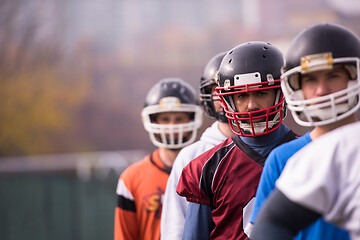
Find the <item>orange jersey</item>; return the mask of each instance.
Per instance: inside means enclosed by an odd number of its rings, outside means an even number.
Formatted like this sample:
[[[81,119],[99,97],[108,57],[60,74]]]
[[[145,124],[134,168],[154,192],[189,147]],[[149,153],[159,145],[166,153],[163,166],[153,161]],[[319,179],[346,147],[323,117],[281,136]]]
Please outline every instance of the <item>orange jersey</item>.
[[[135,240],[139,239],[146,240],[153,240],[160,239],[160,227],[162,207],[162,199],[166,186],[170,171],[161,161],[159,155],[158,149],[150,155],[147,155],[143,160],[128,167],[120,176],[117,188],[118,203],[115,212],[115,217],[114,240]]]

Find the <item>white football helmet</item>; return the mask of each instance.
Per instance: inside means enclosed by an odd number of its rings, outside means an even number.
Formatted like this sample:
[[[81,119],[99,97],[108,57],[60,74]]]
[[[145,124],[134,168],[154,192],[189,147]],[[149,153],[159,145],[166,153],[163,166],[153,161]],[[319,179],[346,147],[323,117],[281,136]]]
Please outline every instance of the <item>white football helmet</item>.
[[[200,106],[196,92],[189,84],[178,78],[167,78],[162,80],[152,87],[147,96],[144,107],[141,114],[145,130],[149,132],[150,138],[153,144],[158,147],[164,147],[170,149],[180,149],[192,143],[196,140],[197,132],[202,124],[202,110]],[[191,122],[180,124],[158,124],[154,121],[155,115],[164,112],[187,112],[191,114]]]
[[[309,127],[329,124],[343,119],[356,112],[360,106],[360,81],[359,77],[360,43],[358,37],[347,29],[334,24],[316,24],[303,31],[293,40],[286,57],[286,63],[282,77],[281,86],[286,99],[287,105],[295,121],[300,125]],[[332,69],[336,65],[341,65],[348,71],[350,78],[346,89],[320,97],[312,99],[304,99],[301,87],[300,75],[316,71]]]

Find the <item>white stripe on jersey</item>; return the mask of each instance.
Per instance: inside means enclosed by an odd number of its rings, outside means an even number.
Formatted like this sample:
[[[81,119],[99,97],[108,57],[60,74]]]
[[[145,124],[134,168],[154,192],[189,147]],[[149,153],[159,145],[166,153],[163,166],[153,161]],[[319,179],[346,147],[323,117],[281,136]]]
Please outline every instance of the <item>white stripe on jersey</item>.
[[[117,194],[122,196],[130,200],[134,200],[134,198],[131,193],[127,188],[123,180],[121,178],[118,183],[116,192]]]

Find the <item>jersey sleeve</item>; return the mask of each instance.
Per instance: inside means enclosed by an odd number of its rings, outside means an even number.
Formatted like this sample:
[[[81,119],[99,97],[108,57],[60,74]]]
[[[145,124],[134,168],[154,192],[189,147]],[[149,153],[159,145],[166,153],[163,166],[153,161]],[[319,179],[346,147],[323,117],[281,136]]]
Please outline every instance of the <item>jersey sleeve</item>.
[[[333,198],[337,191],[337,184],[334,182],[337,181],[334,170],[331,166],[329,161],[323,161],[324,158],[331,158],[331,152],[328,148],[320,149],[313,149],[309,148],[310,144],[299,151],[291,158],[290,158],[279,179],[276,183],[276,187],[283,192],[286,197],[297,203],[320,213],[326,209],[330,209],[332,204]],[[305,150],[310,149],[310,152]]]
[[[187,165],[186,165],[182,171],[176,190],[179,195],[186,198],[187,201],[192,202],[208,205],[210,205],[210,201],[208,197],[205,192],[200,189],[200,180],[202,172],[203,160],[202,155],[201,155],[193,160]]]
[[[212,173],[208,173],[205,169],[204,171],[204,166],[215,156],[219,156],[218,150],[224,148],[226,152],[233,148],[235,143],[232,140],[232,138],[228,138],[223,142],[208,150],[189,162],[183,169],[176,189],[177,193],[182,197],[186,197],[187,201],[207,205],[211,205],[210,195],[208,195],[212,190],[211,183],[207,185],[205,189],[200,186],[200,181],[204,178],[203,174],[207,175]]]
[[[287,239],[294,239],[295,235],[302,229],[320,217],[320,215],[293,202],[288,199],[279,191],[275,189],[264,204],[264,205],[260,212],[254,228],[253,229],[251,237],[252,240],[260,240],[264,239],[268,240]]]
[[[126,178],[122,178],[122,175],[119,180],[116,192],[118,201],[117,200],[117,205],[115,210],[114,231],[114,240],[137,240],[139,231],[138,226],[136,215],[136,207],[134,198],[130,187],[126,181]]]
[[[186,213],[185,226],[184,224],[183,240],[193,240],[202,239],[204,240],[209,239],[213,226],[212,218],[211,213],[211,207],[207,205],[198,204],[190,202],[189,205],[189,209]]]
[[[322,136],[296,153],[288,162],[282,174],[276,183],[276,187],[287,197],[291,200],[314,211],[322,214],[325,220],[332,222],[346,229],[358,229],[358,225],[360,217],[359,199],[360,197],[359,185],[360,179],[360,156],[359,145],[357,140],[360,129],[353,125],[347,127],[339,128],[329,133]]]
[[[185,198],[178,195],[176,191],[177,184],[179,180],[182,169],[182,165],[181,167],[176,160],[175,162],[170,175],[167,184],[164,196],[162,212],[161,223],[161,239],[181,239],[183,231],[183,228],[185,220],[185,216],[188,203]]]
[[[277,163],[277,156],[274,151],[272,152],[271,152],[266,161],[262,172],[257,190],[256,195],[254,206],[250,220],[251,223],[255,223],[256,218],[259,212],[261,207],[265,201],[266,199],[273,190],[275,187],[275,182],[278,178],[280,176],[282,168],[281,170],[280,170]]]
[[[139,225],[133,223],[136,221],[136,217],[134,213],[126,211],[118,207],[115,210],[115,220],[114,235],[114,239],[117,240],[125,240],[130,239],[128,240],[134,239],[134,240],[138,239],[137,232],[138,234],[138,230],[137,226]]]
[[[294,154],[300,149],[311,141],[308,131],[304,136],[283,144],[276,148],[272,150],[266,160],[261,176],[257,190],[256,194],[256,198],[252,215],[250,221],[253,224],[256,220],[258,213],[271,192],[275,189],[275,183],[281,174],[289,158]]]

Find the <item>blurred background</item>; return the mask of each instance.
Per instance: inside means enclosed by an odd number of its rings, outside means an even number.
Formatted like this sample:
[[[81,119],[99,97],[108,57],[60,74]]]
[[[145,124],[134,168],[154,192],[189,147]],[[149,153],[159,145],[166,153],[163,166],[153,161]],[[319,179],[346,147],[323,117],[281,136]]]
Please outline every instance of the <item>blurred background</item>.
[[[163,77],[181,77],[197,89],[204,66],[211,57],[246,41],[260,40],[272,43],[286,53],[291,40],[298,32],[314,23],[325,22],[339,23],[360,35],[360,5],[357,0],[305,0],[299,1],[277,0],[223,0],[174,1],[154,0],[150,2],[137,0],[0,0],[0,7],[0,227],[0,239],[111,239],[113,228],[113,212],[116,202],[115,191],[117,179],[123,169],[154,149],[142,125],[140,114],[147,91]],[[301,135],[308,130],[297,126],[289,113],[284,123]],[[205,118],[204,125],[200,132],[211,124],[211,120]]]

